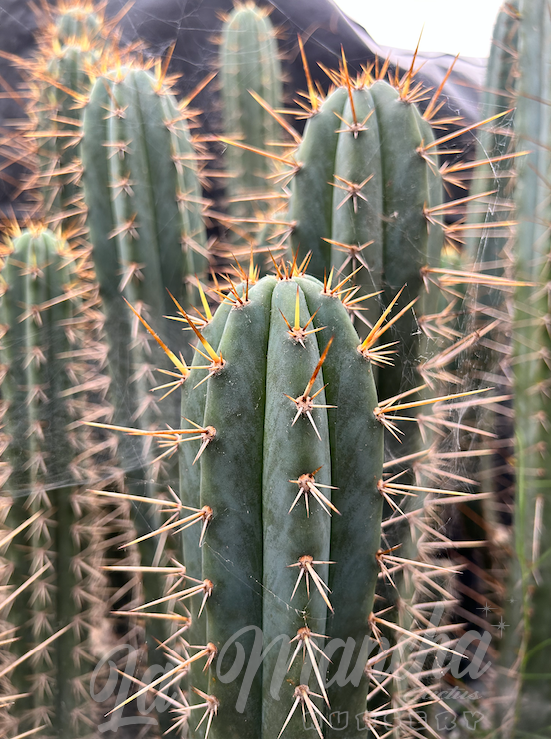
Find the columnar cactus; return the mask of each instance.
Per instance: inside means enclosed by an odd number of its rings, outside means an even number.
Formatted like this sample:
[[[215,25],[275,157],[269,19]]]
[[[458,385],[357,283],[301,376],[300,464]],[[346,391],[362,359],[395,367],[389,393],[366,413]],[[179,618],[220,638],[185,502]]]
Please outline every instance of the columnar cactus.
[[[396,88],[382,79],[374,80],[367,75],[352,83],[346,72],[334,79],[341,84],[318,108],[314,109],[306,127],[303,140],[296,153],[297,169],[291,185],[290,218],[294,225],[292,241],[301,256],[312,251],[311,270],[321,280],[333,267],[346,273],[363,266],[356,280],[371,292],[382,289],[386,291],[383,303],[387,305],[403,286],[408,285],[401,302],[405,304],[422,291],[422,267],[438,266],[443,239],[442,230],[438,223],[429,223],[428,213],[430,208],[443,202],[442,180],[438,173],[437,153],[433,148],[434,137],[429,121],[422,117],[404,85]],[[377,311],[372,307],[367,316],[371,323],[378,318]],[[411,326],[402,326],[406,343]],[[404,354],[412,353],[406,344]]]
[[[159,416],[147,387],[147,380],[152,376],[146,347],[140,347],[135,332],[136,322],[122,300],[122,296],[144,316],[166,340],[179,333],[174,325],[160,318],[175,311],[171,294],[185,306],[190,305],[195,275],[201,275],[207,265],[205,228],[201,216],[201,192],[197,177],[196,158],[183,111],[150,73],[141,69],[122,69],[111,78],[101,77],[95,83],[84,115],[82,153],[84,169],[83,182],[94,264],[106,319],[106,329],[111,347],[110,366],[114,384],[115,422],[127,426],[139,418],[143,429],[158,421]],[[177,422],[177,413],[169,411],[165,419],[174,426]]]
[[[109,344],[110,397],[114,408],[113,422],[121,427],[137,426],[146,431],[162,426],[180,427],[179,406],[176,392],[158,403],[151,391],[152,384],[162,384],[164,376],[158,375],[160,382],[154,383],[153,369],[174,370],[171,364],[158,364],[159,357],[151,352],[148,336],[122,297],[147,321],[169,346],[181,338],[180,325],[162,318],[176,311],[173,298],[188,308],[193,302],[196,276],[202,276],[208,263],[205,226],[202,219],[202,198],[197,172],[197,154],[192,144],[185,113],[163,86],[162,73],[156,78],[146,70],[125,68],[96,80],[84,113],[82,146],[83,184],[94,266],[105,317],[105,328]],[[120,440],[118,452],[121,465],[126,472],[126,492],[143,497],[155,495],[153,460],[149,438],[139,436]],[[140,538],[149,535],[159,527],[159,507],[143,505],[135,509],[134,524]],[[150,602],[163,596],[163,581],[145,570],[142,578],[145,600]],[[150,652],[169,636],[168,621],[155,621],[147,629]],[[142,565],[151,567],[157,560],[158,538],[145,538],[139,543]],[[173,458],[165,469],[173,485],[178,480]],[[161,722],[170,718],[166,712],[160,718]]]
[[[544,0],[524,0],[520,6],[518,102],[515,123],[519,147],[530,152],[520,163],[515,196],[517,227],[515,243],[515,277],[527,283],[516,288],[514,298],[513,354],[516,461],[515,466],[517,486],[515,516],[515,531],[517,562],[512,574],[518,579],[511,597],[516,602],[510,615],[516,619],[507,631],[508,650],[504,655],[511,661],[504,666],[510,668],[516,657],[519,661],[519,676],[511,681],[512,697],[509,693],[501,715],[500,725],[508,727],[512,736],[544,736],[551,728],[551,682],[548,669],[551,656],[550,634],[551,626],[548,607],[551,584],[551,564],[549,556],[549,535],[551,528],[549,425],[551,410],[548,388],[551,344],[549,317],[550,243],[548,224],[550,219],[549,176],[551,169],[549,110],[548,102],[551,97],[548,70],[550,61],[551,21],[548,5]]]
[[[353,640],[352,665],[367,656],[364,651],[378,570],[376,555],[379,544],[382,501],[378,488],[383,462],[383,429],[375,414],[377,402],[371,367],[343,304],[314,278],[281,272],[278,279],[268,276],[250,288],[247,284],[221,305],[200,339],[212,361],[207,369],[194,368],[183,390],[182,415],[200,428],[200,439],[181,444],[181,497],[184,504],[198,510],[204,530],[185,536],[186,573],[204,586],[192,614],[188,643],[206,646],[207,674],[192,668],[191,684],[204,694],[189,696],[193,704],[200,704],[190,720],[193,731],[204,711],[210,739],[226,737],[303,736],[303,712],[318,726],[322,702],[361,720],[366,708],[366,676],[360,677],[358,685],[323,687],[328,663],[316,649],[322,647],[324,634],[332,640]],[[252,681],[245,708],[240,698],[241,678],[229,681],[222,679],[240,652],[252,666],[261,633],[265,646],[275,642]],[[307,653],[316,661],[309,677],[300,676]],[[270,694],[270,684],[280,682],[279,701]],[[289,652],[285,665],[277,661],[280,648]],[[324,695],[321,702],[311,694]]]
[[[477,233],[467,239],[463,258],[467,265],[484,262],[493,263],[501,258],[504,244],[503,233],[492,228],[491,224],[508,218],[514,180],[514,172],[511,167],[514,159],[499,159],[514,151],[514,142],[511,111],[508,121],[501,118],[490,128],[480,131],[475,159],[479,162],[488,161],[473,171],[473,181],[470,191],[471,195],[485,195],[473,202],[469,209],[469,223],[488,224],[487,232]],[[518,48],[519,0],[513,0],[505,3],[496,20],[485,82],[485,89],[481,105],[482,117],[489,118],[514,108],[516,104],[516,90],[518,74]]]
[[[119,310],[121,291],[135,305],[144,305],[155,318],[173,310],[174,306],[167,289],[185,306],[192,304],[194,275],[202,275],[208,264],[205,227],[202,219],[201,190],[197,175],[197,154],[191,141],[185,113],[165,90],[161,81],[145,70],[128,68],[119,70],[110,77],[101,77],[96,80],[85,111],[82,150],[84,170],[83,184],[95,264],[102,298],[109,313],[113,299]]]
[[[453,370],[464,389],[492,387],[503,400],[491,405],[474,406],[461,412],[461,421],[466,427],[479,429],[480,435],[465,430],[459,436],[459,444],[472,455],[463,461],[463,475],[471,480],[470,491],[495,494],[461,506],[458,524],[467,539],[486,542],[485,546],[466,554],[473,566],[469,575],[472,581],[471,592],[462,596],[472,608],[489,599],[500,604],[505,593],[499,594],[496,587],[504,561],[510,560],[510,553],[503,546],[504,524],[509,525],[510,513],[502,504],[513,497],[514,471],[512,463],[513,425],[509,395],[512,390],[512,374],[509,366],[512,328],[511,285],[506,282],[513,276],[514,206],[515,165],[526,152],[516,151],[517,143],[514,134],[514,110],[517,95],[519,2],[515,0],[503,4],[496,20],[480,109],[483,118],[499,117],[478,133],[467,212],[467,237],[461,252],[456,254],[456,264],[449,263],[448,269],[465,276],[466,284],[454,286],[457,319],[453,328],[463,344],[463,351],[457,355]]]
[[[49,7],[34,8],[37,17],[38,29],[36,36],[37,49],[30,58],[11,57],[12,61],[23,71],[27,89],[24,94],[28,119],[23,125],[25,134],[20,141],[13,141],[13,155],[29,166],[30,173],[23,188],[30,190],[37,205],[36,217],[54,225],[62,221],[64,230],[68,237],[80,232],[84,221],[78,185],[81,170],[79,146],[83,104],[89,92],[96,65],[111,55],[119,59],[122,53],[117,47],[117,36],[113,34],[112,24],[105,22],[103,11],[88,0],[68,0]]]
[[[87,733],[83,694],[79,681],[85,673],[84,630],[93,595],[90,591],[90,571],[82,568],[82,551],[86,548],[87,532],[73,473],[74,435],[68,428],[72,418],[70,401],[67,396],[74,382],[73,347],[70,340],[75,304],[75,276],[71,257],[64,241],[46,229],[36,228],[13,238],[1,272],[3,293],[0,299],[0,321],[3,333],[0,354],[3,378],[0,388],[4,453],[8,476],[3,488],[9,504],[5,525],[14,532],[26,524],[31,515],[36,518],[21,537],[8,546],[7,553],[10,592],[26,587],[8,613],[1,613],[16,630],[11,659],[19,658],[60,630],[65,630],[48,648],[15,667],[11,676],[13,694],[29,694],[15,702],[11,714],[19,732],[50,724],[57,737],[81,736]]]
[[[249,147],[263,150],[281,140],[281,128],[273,116],[254,99],[252,93],[261,98],[274,111],[282,107],[282,76],[275,33],[266,11],[248,2],[238,4],[225,20],[222,30],[222,43],[220,53],[220,75],[223,110],[223,127],[226,136]],[[246,200],[256,196],[266,195],[272,191],[271,182],[267,178],[273,171],[267,158],[250,150],[230,146],[226,151],[225,161],[228,172],[226,192],[232,203],[228,209],[233,216],[251,216],[266,209],[269,204],[267,200]]]

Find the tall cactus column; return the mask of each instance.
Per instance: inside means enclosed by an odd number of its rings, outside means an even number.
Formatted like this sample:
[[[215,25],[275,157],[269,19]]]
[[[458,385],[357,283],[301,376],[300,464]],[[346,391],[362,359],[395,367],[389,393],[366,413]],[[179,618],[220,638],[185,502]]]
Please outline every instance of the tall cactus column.
[[[38,154],[40,174],[40,187],[43,197],[42,210],[51,220],[62,221],[66,230],[71,226],[76,230],[84,221],[80,206],[80,189],[78,184],[80,156],[79,138],[82,108],[75,109],[75,96],[83,98],[90,92],[92,67],[98,62],[99,54],[90,44],[86,38],[82,38],[79,46],[75,37],[73,45],[59,47],[56,43],[46,69],[46,80],[39,89],[38,99],[36,103],[36,134],[38,141]]]
[[[360,343],[343,304],[312,277],[280,275],[280,280],[268,276],[222,305],[205,331],[212,360],[210,370],[192,369],[193,389],[186,383],[182,415],[202,428],[202,439],[184,443],[182,501],[209,514],[199,559],[191,560],[199,570],[189,574],[205,583],[206,605],[202,614],[192,610],[191,643],[206,646],[210,665],[206,676],[192,670],[191,684],[203,692],[201,699],[192,694],[193,730],[204,710],[211,725],[209,739],[258,739],[282,732],[283,737],[303,736],[302,708],[314,723],[323,723],[318,712],[324,703],[354,716],[364,714],[368,680],[363,676],[358,687],[335,685],[328,694],[323,684],[328,662],[320,653],[326,635],[339,640],[355,639],[358,657],[367,634],[378,568],[375,555],[379,545],[382,500],[376,484],[382,475],[383,430],[374,413],[377,402],[370,364],[358,349]],[[254,671],[258,637],[262,632],[265,647],[273,642],[258,670]],[[236,680],[223,679],[239,654],[244,655],[243,670]],[[245,705],[241,691],[244,672],[250,667],[254,673]],[[314,654],[316,665],[307,679],[303,673],[303,655]],[[194,471],[188,461],[200,452]],[[198,550],[198,536],[188,544]],[[195,642],[196,634],[202,632],[204,641]],[[288,656],[281,662],[280,649]],[[341,654],[332,655],[337,665]]]
[[[352,82],[345,67],[334,79],[339,85],[321,104],[312,92],[313,109],[306,126],[303,139],[295,154],[296,171],[291,184],[290,218],[293,223],[292,244],[302,258],[311,251],[310,270],[320,280],[333,269],[344,276],[360,269],[351,282],[368,292],[385,291],[381,300],[358,304],[371,326],[401,289],[405,288],[396,306],[397,310],[421,296],[416,312],[423,316],[437,312],[437,290],[425,291],[422,268],[439,266],[443,237],[442,225],[429,220],[430,209],[443,203],[443,189],[431,123],[420,113],[405,84],[396,87],[381,79],[373,79],[366,75]],[[377,385],[381,397],[390,397],[419,384],[414,378],[414,369],[421,353],[425,352],[414,315],[410,311],[393,330],[392,338],[401,340],[396,347],[395,367],[386,366],[378,375]]]
[[[0,354],[4,374],[0,389],[6,461],[11,471],[3,490],[12,499],[6,523],[14,531],[36,513],[40,517],[30,526],[24,543],[15,543],[6,551],[13,571],[9,583],[13,591],[32,580],[13,606],[8,617],[17,629],[13,656],[20,657],[63,627],[67,630],[50,646],[50,654],[39,652],[34,662],[27,660],[14,669],[12,681],[16,693],[30,693],[29,697],[16,700],[11,716],[20,731],[51,723],[58,737],[83,736],[88,727],[80,721],[83,698],[79,693],[78,678],[82,677],[82,628],[86,621],[77,591],[82,589],[76,555],[80,552],[71,465],[75,451],[68,427],[71,417],[65,391],[71,388],[71,344],[67,338],[74,309],[70,294],[74,287],[74,275],[64,242],[48,230],[38,228],[15,237],[2,270],[3,293],[0,299],[0,319],[4,332]]]
[[[172,395],[159,408],[151,393],[153,364],[147,339],[136,331],[137,321],[123,302],[123,295],[169,345],[180,339],[179,326],[161,317],[175,311],[170,293],[186,307],[192,302],[192,279],[203,274],[207,264],[205,228],[201,216],[201,192],[197,177],[196,158],[184,114],[154,76],[142,69],[121,69],[110,78],[99,78],[93,88],[84,116],[82,151],[84,169],[83,180],[95,269],[106,319],[106,330],[110,345],[109,365],[112,376],[111,398],[115,408],[115,423],[123,426],[136,425],[148,429],[163,420],[175,427],[179,425],[178,410]],[[143,444],[123,442],[122,462],[126,469],[139,468],[144,464]]]
[[[517,601],[515,610],[521,620],[512,624],[507,645],[519,647],[520,666],[514,715],[508,715],[515,727],[514,737],[546,736],[551,730],[551,654],[549,602],[551,590],[551,455],[549,440],[549,423],[551,418],[550,371],[551,348],[549,294],[551,239],[548,232],[551,219],[549,180],[551,173],[551,78],[551,18],[546,0],[525,0],[520,7],[520,24],[518,105],[515,123],[520,148],[531,151],[521,162],[517,181],[516,202],[518,223],[515,249],[516,259],[516,278],[532,284],[516,287],[514,301],[513,348],[517,491],[515,518],[515,531],[518,566],[514,574],[520,578],[514,597]],[[521,635],[521,644],[515,644],[515,635]]]
[[[281,140],[281,128],[273,116],[254,99],[251,93],[258,95],[275,111],[282,107],[282,75],[275,32],[267,13],[252,3],[237,3],[222,27],[222,43],[219,56],[223,115],[225,135],[248,146],[262,150]],[[268,201],[247,201],[253,196],[267,195],[272,189],[268,175],[273,174],[270,159],[250,150],[229,146],[225,155],[228,172],[227,194],[233,201],[229,208],[230,214],[234,216],[252,216],[260,210],[265,211],[269,205]]]
[[[143,69],[123,68],[96,80],[84,113],[82,147],[84,196],[87,207],[93,258],[105,319],[105,328],[109,344],[110,398],[114,408],[114,424],[150,430],[168,424],[173,428],[181,427],[177,392],[158,402],[150,389],[164,376],[154,376],[153,369],[174,369],[143,330],[123,300],[123,296],[170,347],[181,341],[180,325],[162,318],[176,311],[171,295],[187,308],[192,305],[195,275],[202,277],[208,264],[205,227],[202,218],[202,197],[197,171],[197,155],[191,140],[186,114],[164,87],[162,79]],[[154,496],[152,461],[154,457],[143,437],[121,438],[118,455],[126,474],[126,491],[139,496]],[[133,509],[133,521],[139,538],[149,535],[160,527],[159,507],[141,503]],[[149,619],[146,632],[150,654],[170,635],[170,620]],[[150,566],[159,561],[159,536],[148,537],[138,543],[142,565]],[[152,602],[163,596],[163,579],[145,570],[142,579],[145,601]],[[164,470],[175,487],[178,475],[173,457]],[[162,732],[170,729],[171,717],[168,710],[158,714]]]

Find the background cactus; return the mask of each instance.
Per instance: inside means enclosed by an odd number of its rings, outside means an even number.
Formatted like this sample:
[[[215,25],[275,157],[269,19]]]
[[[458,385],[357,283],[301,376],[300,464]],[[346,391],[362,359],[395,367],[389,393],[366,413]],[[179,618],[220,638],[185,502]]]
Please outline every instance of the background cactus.
[[[176,313],[174,299],[187,308],[194,302],[196,277],[202,277],[208,262],[205,227],[202,218],[202,197],[197,171],[197,155],[191,140],[185,112],[163,86],[163,72],[159,66],[157,79],[145,69],[121,69],[110,77],[97,78],[84,114],[82,147],[83,183],[94,265],[105,318],[105,327],[109,343],[110,396],[114,407],[113,423],[126,427],[136,425],[147,432],[166,424],[174,429],[180,427],[177,394],[165,393],[166,398],[158,403],[150,388],[155,384],[154,369],[174,370],[172,363],[151,357],[151,337],[140,326],[137,313],[171,346],[181,334],[180,325],[162,319],[163,315]],[[126,475],[126,492],[141,497],[156,496],[156,477],[159,467],[147,436],[120,439],[119,458]],[[159,509],[137,502],[133,518],[139,539],[148,535],[159,527]],[[145,601],[152,601],[163,596],[163,580],[145,570],[142,576]],[[145,537],[139,543],[143,566],[150,566],[158,560],[158,539]],[[171,632],[166,622],[157,621],[148,626],[150,651]],[[174,485],[178,479],[174,456],[163,471]],[[135,312],[124,304],[123,295]],[[161,720],[171,719],[166,712]]]
[[[34,9],[40,32],[37,36],[37,50],[28,58],[0,53],[22,70],[25,81],[21,99],[26,99],[25,112],[29,119],[18,122],[19,136],[10,140],[11,157],[21,162],[29,171],[20,188],[26,191],[25,208],[33,218],[42,220],[54,225],[62,221],[67,238],[80,236],[84,218],[79,200],[80,154],[79,148],[82,112],[97,67],[106,66],[108,58],[121,59],[134,51],[137,46],[120,48],[113,27],[117,20],[106,21],[103,10],[91,3],[78,0],[68,0],[53,6],[44,5]]]
[[[41,191],[43,196],[42,211],[51,215],[52,222],[63,220],[66,229],[73,223],[76,232],[83,220],[80,208],[80,189],[78,185],[79,169],[79,116],[74,112],[75,100],[69,91],[77,90],[79,95],[88,93],[91,85],[90,71],[98,56],[92,51],[86,50],[75,45],[61,47],[57,55],[48,65],[48,72],[51,82],[41,88],[38,104],[40,108],[37,121],[38,151]]]
[[[464,389],[494,387],[497,401],[465,409],[455,420],[480,431],[477,435],[464,431],[459,434],[459,444],[469,455],[463,459],[461,473],[470,480],[470,491],[486,494],[460,506],[456,525],[463,530],[465,539],[486,544],[464,551],[466,570],[458,585],[462,607],[476,614],[489,601],[495,614],[487,613],[490,621],[498,622],[506,595],[503,583],[504,569],[509,566],[512,501],[514,497],[513,428],[511,401],[512,379],[510,360],[512,321],[513,248],[515,219],[513,199],[517,167],[525,153],[519,150],[513,129],[518,75],[518,46],[519,2],[506,2],[496,20],[480,110],[483,118],[501,117],[480,130],[470,184],[470,200],[467,205],[467,237],[461,251],[455,253],[455,264],[449,263],[449,288],[455,296],[455,330],[462,346],[450,371]],[[494,626],[489,622],[486,629],[493,632]]]
[[[69,45],[76,39],[88,38],[92,41],[101,36],[105,39],[107,35],[103,14],[93,3],[73,2],[63,4],[59,3],[54,13],[58,16],[52,19],[55,26],[55,33],[60,45]]]
[[[39,177],[38,181],[42,195],[41,210],[54,222],[62,219],[67,232],[72,224],[76,232],[83,221],[78,182],[80,171],[80,154],[79,147],[83,102],[89,93],[92,81],[93,70],[106,50],[107,42],[103,33],[103,19],[91,10],[76,6],[58,9],[58,16],[52,19],[52,28],[41,41],[40,52],[32,61],[39,74],[43,65],[42,78],[36,81],[34,108],[31,121],[38,144]]]
[[[96,276],[99,283],[110,346],[110,366],[115,423],[125,426],[138,421],[145,430],[159,422],[161,413],[149,391],[153,378],[147,338],[137,330],[138,320],[124,304],[123,295],[166,341],[179,334],[179,328],[169,322],[160,322],[160,316],[176,312],[171,296],[186,306],[190,304],[195,275],[201,275],[207,265],[205,228],[201,216],[201,199],[196,167],[196,155],[191,143],[184,114],[153,76],[143,69],[120,70],[117,82],[103,77],[97,80],[85,112],[82,148],[84,171],[83,182]],[[124,469],[142,466],[142,442],[122,452]],[[171,396],[165,405],[164,418],[173,428],[178,425],[177,410]]]
[[[261,98],[273,111],[282,108],[282,75],[275,32],[266,10],[249,3],[239,3],[225,20],[222,29],[222,37],[219,61],[224,135],[249,147],[263,150],[281,142],[281,128],[273,116],[254,99],[252,93]],[[273,188],[268,178],[273,172],[270,161],[265,157],[248,149],[229,146],[225,153],[225,163],[227,170],[226,194],[230,200],[229,211],[233,217],[252,217],[266,211],[270,203],[263,199],[271,193]],[[246,231],[252,231],[249,224]]]
[[[10,660],[21,657],[59,631],[64,632],[32,660],[24,661],[11,672],[12,693],[28,695],[17,700],[11,710],[11,730],[24,731],[46,726],[56,736],[86,736],[88,729],[86,700],[80,684],[88,671],[86,640],[102,577],[92,569],[91,552],[83,554],[95,539],[85,512],[91,506],[76,484],[73,462],[78,450],[70,424],[74,417],[67,394],[75,379],[75,319],[78,303],[73,259],[64,241],[41,227],[21,233],[13,239],[1,273],[3,288],[0,310],[3,335],[0,353],[4,376],[0,389],[2,406],[4,462],[9,467],[4,489],[8,511],[4,524],[15,531],[34,515],[34,522],[7,552],[10,591],[27,587],[4,618],[16,629]]]
[[[296,152],[297,170],[292,182],[290,217],[294,224],[292,243],[302,256],[312,251],[311,270],[320,279],[333,268],[347,274],[362,266],[357,279],[369,292],[386,289],[387,293],[381,303],[386,307],[404,285],[408,286],[400,305],[405,305],[422,290],[421,267],[438,266],[444,236],[438,221],[429,224],[430,207],[443,204],[443,192],[432,131],[429,122],[421,116],[415,104],[416,90],[409,74],[395,87],[382,79],[387,69],[362,76],[352,83],[345,65],[340,73],[331,77],[339,86],[321,105],[312,90],[312,112],[305,129],[303,141]],[[378,318],[376,301],[372,301],[366,318],[372,325]],[[403,326],[406,343],[411,328]],[[406,345],[403,356],[413,354]],[[410,246],[404,250],[404,237]],[[381,379],[390,375],[387,370]]]
[[[548,533],[550,529],[549,481],[551,477],[547,421],[550,412],[547,388],[549,375],[548,352],[550,341],[548,326],[549,237],[547,232],[549,189],[547,179],[550,166],[549,149],[548,101],[551,93],[544,71],[548,64],[551,23],[546,3],[535,0],[526,0],[520,4],[518,101],[515,122],[519,148],[531,150],[519,166],[515,199],[518,223],[515,241],[515,277],[530,283],[516,287],[514,298],[513,353],[516,465],[515,545],[517,560],[511,570],[513,604],[509,614],[513,628],[509,633],[504,658],[506,668],[518,659],[518,676],[509,682],[508,701],[502,707],[500,724],[513,736],[544,735],[551,728],[551,684],[548,677],[550,626],[546,608],[551,580],[548,552]]]

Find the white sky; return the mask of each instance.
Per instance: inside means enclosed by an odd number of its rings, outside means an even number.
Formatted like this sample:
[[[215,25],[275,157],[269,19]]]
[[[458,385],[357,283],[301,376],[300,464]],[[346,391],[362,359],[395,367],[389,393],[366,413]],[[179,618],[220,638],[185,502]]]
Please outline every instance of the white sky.
[[[365,28],[374,41],[380,45],[401,49],[414,50],[422,30],[421,51],[445,52],[454,55],[458,53],[464,57],[485,57],[489,56],[493,26],[502,0],[422,0],[335,0],[336,4],[348,15]]]

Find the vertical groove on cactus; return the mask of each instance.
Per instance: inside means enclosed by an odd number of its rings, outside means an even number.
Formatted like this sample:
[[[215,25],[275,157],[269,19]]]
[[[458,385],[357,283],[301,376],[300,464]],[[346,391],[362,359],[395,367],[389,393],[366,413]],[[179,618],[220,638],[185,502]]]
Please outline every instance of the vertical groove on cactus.
[[[331,244],[323,242],[323,238],[331,238],[332,228],[333,189],[329,185],[333,180],[335,168],[335,154],[337,150],[339,121],[338,115],[342,116],[347,100],[347,90],[341,87],[328,96],[309,119],[305,128],[303,139],[296,153],[296,160],[300,164],[291,184],[291,199],[289,209],[290,221],[295,224],[291,236],[292,249],[303,259],[311,251],[309,270],[317,279],[323,279],[325,274],[329,274],[331,267]]]

